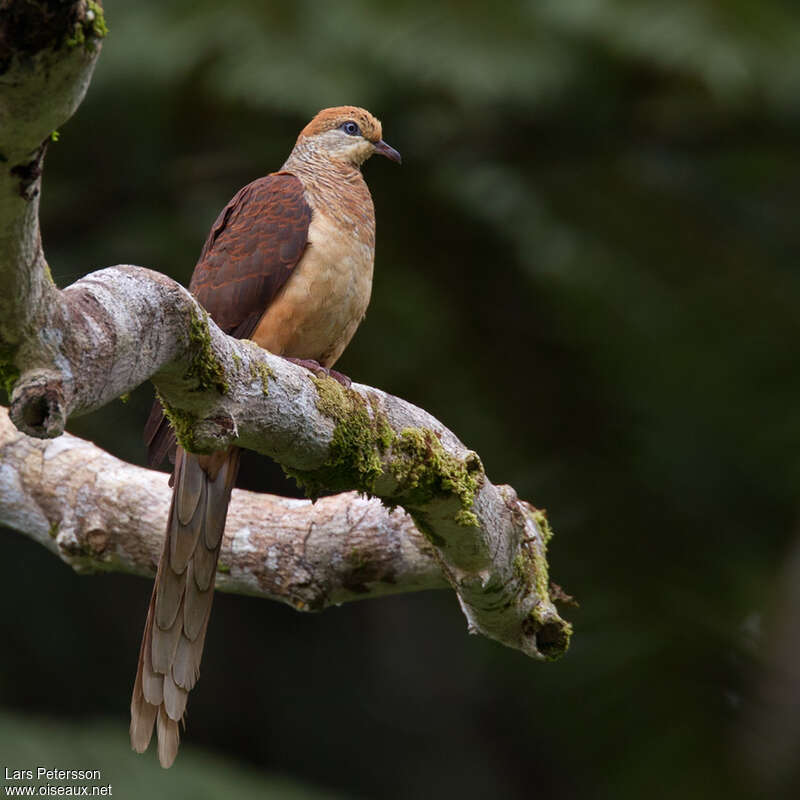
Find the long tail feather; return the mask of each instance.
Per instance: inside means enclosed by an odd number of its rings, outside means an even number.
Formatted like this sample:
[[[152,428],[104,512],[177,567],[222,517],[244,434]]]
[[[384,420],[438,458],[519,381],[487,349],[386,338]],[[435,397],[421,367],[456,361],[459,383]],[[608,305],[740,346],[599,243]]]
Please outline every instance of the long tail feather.
[[[216,567],[231,493],[238,469],[240,451],[236,448],[206,456],[194,456],[178,448],[175,465],[173,495],[164,547],[158,569],[147,616],[131,703],[130,739],[133,749],[141,753],[147,749],[155,726],[158,738],[158,754],[162,767],[170,767],[176,756],[179,743],[179,722],[183,719],[188,693],[196,684],[213,597]]]

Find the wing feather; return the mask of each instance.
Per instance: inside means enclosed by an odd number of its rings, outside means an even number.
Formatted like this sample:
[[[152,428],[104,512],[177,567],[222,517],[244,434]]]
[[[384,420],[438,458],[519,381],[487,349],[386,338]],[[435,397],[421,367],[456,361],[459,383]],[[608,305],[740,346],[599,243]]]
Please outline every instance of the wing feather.
[[[239,331],[239,338],[245,338],[251,334],[260,318],[289,278],[307,246],[311,213],[301,181],[290,173],[280,172],[265,176],[243,187],[223,210],[212,228],[194,271],[189,288],[219,326],[228,333],[238,331],[243,321],[254,318],[251,329]]]
[[[252,334],[263,314],[283,287],[302,257],[308,242],[308,231],[312,215],[301,180],[290,173],[280,172],[262,177],[242,188],[219,214],[203,247],[189,286],[190,290],[223,331],[238,338],[247,338]],[[148,449],[148,464],[158,466],[175,447],[174,434],[165,420],[159,402],[155,402],[145,429],[145,439]]]

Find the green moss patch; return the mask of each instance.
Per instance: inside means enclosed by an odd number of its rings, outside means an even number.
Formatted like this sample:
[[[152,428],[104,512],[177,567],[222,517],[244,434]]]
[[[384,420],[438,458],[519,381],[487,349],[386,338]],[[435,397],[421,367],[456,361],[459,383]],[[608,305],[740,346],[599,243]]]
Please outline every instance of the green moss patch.
[[[91,52],[97,47],[97,41],[108,35],[109,31],[104,15],[104,11],[101,5],[93,0],[88,0],[86,11],[82,19],[76,20],[72,33],[64,41],[65,45],[70,48],[81,46]]]
[[[483,469],[479,457],[474,453],[465,459],[459,459],[446,451],[433,431],[423,428],[406,428],[395,439],[392,446],[391,471],[400,486],[398,500],[404,507],[417,508],[425,506],[436,497],[453,495],[459,499],[461,507],[455,517],[457,523],[466,526],[477,526],[478,520],[472,509],[476,491],[483,479]]]
[[[191,352],[189,368],[184,375],[185,379],[196,379],[198,383],[198,390],[216,389],[220,394],[226,394],[228,390],[228,385],[225,375],[224,368],[213,352],[208,324],[208,313],[202,308],[200,315],[192,308],[190,320],[189,333]]]
[[[269,379],[274,377],[274,371],[261,361],[253,360],[250,363],[250,374],[253,380],[261,380],[262,392],[264,396],[269,396]]]
[[[435,498],[455,497],[460,507],[455,513],[455,522],[465,526],[475,526],[479,522],[472,509],[476,492],[483,479],[483,467],[477,455],[472,453],[465,459],[459,459],[446,451],[434,431],[422,428],[407,428],[396,436],[385,415],[381,412],[376,398],[370,397],[368,401],[360,394],[344,387],[332,378],[315,378],[318,410],[336,422],[329,457],[324,466],[312,471],[285,470],[314,496],[324,490],[342,491],[355,489],[367,494],[374,494],[376,480],[387,470],[398,483],[398,491],[390,498],[382,498],[388,506],[401,505],[411,512],[425,507]]]
[[[229,389],[223,366],[213,351],[207,313],[203,308],[199,313],[192,307],[189,323],[189,366],[184,375],[184,379],[197,381],[196,391],[206,391],[215,390],[221,394],[226,394]],[[161,394],[157,392],[157,396],[174,431],[179,444],[190,452],[198,452],[195,440],[194,428],[198,421],[197,414],[174,407],[167,403]]]
[[[534,511],[532,516],[537,525],[542,535],[544,543],[548,544],[554,535],[548,519],[546,511],[543,509],[538,509]]]
[[[533,590],[541,601],[549,601],[548,589],[549,585],[549,571],[546,556],[532,543],[523,543],[513,562],[513,567],[516,577],[523,583],[525,593]]]
[[[20,372],[14,361],[16,354],[16,348],[5,347],[0,344],[0,385],[6,392],[9,398],[13,390],[15,384],[20,376]]]
[[[514,571],[518,578],[524,582],[527,591],[534,590],[539,598],[544,601],[549,601],[549,582],[548,565],[546,557],[547,546],[553,535],[545,510],[526,507],[531,510],[527,512],[535,522],[542,537],[542,543],[540,547],[533,541],[521,542],[520,549],[513,562]]]
[[[172,407],[167,403],[162,395],[156,389],[156,395],[171,426],[175,433],[178,443],[186,450],[190,452],[195,452],[194,439],[194,428],[199,418],[193,413]]]
[[[356,490],[368,494],[373,494],[376,479],[383,474],[381,455],[386,449],[386,431],[392,432],[384,416],[374,412],[370,415],[367,403],[360,394],[344,387],[332,377],[313,378],[317,391],[317,408],[336,423],[328,460],[317,471],[284,470],[304,487],[308,496],[317,496],[323,490],[338,491]]]

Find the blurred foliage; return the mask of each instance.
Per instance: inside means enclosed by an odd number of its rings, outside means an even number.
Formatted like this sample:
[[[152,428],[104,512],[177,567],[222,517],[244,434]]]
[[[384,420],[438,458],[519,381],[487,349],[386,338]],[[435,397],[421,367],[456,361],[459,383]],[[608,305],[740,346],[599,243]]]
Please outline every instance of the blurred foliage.
[[[562,662],[544,667],[465,633],[465,625],[449,592],[377,601],[307,617],[253,599],[218,597],[200,685],[190,703],[188,739],[262,767],[361,797],[737,798],[763,795],[741,734],[748,726],[778,575],[797,534],[798,439],[800,252],[796,194],[800,179],[800,18],[788,0],[650,0],[542,0],[489,6],[476,0],[313,3],[107,0],[108,38],[87,100],[47,155],[42,225],[47,257],[61,286],[94,268],[120,262],[152,266],[186,282],[212,219],[240,185],[282,164],[299,129],[318,108],[341,103],[364,105],[383,118],[385,139],[404,153],[402,169],[375,159],[364,167],[379,217],[376,277],[370,313],[340,364],[344,373],[425,406],[481,454],[490,476],[549,511],[557,535],[551,546],[552,577],[580,599],[572,650]],[[3,536],[4,561],[21,567],[5,576],[0,602],[24,609],[0,623],[7,654],[0,669],[0,704],[19,710],[69,715],[113,714],[123,728],[149,586],[120,576],[78,579],[23,539]],[[72,429],[131,461],[143,460],[139,431],[151,399],[145,386],[131,400],[72,423]],[[796,797],[797,762],[777,759],[766,767],[772,792]],[[261,459],[250,459],[244,481],[255,489],[288,490]]]
[[[139,798],[209,800],[230,796],[243,800],[262,798],[269,800],[335,800],[336,795],[306,787],[286,778],[266,778],[251,768],[245,768],[184,745],[181,762],[168,771],[163,771],[155,760],[142,761],[130,749],[129,741],[122,725],[93,720],[82,726],[44,719],[0,713],[0,752],[8,770],[32,770],[36,779],[38,767],[48,770],[62,769],[92,771],[100,770],[100,778],[96,780],[43,778],[32,780],[4,781],[2,785],[33,785],[39,788],[46,785],[85,786],[111,786],[110,796],[126,800]]]

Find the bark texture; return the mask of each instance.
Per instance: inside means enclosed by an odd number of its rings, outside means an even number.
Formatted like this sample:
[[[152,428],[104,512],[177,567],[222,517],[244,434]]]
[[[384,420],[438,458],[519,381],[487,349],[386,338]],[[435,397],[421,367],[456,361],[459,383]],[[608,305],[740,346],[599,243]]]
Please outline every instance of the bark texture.
[[[352,493],[312,505],[274,498],[251,503],[275,529],[240,520],[236,493],[221,560],[231,569],[220,577],[220,584],[289,601],[304,608],[317,608],[363,595],[422,588],[443,577],[456,592],[472,632],[481,633],[536,658],[557,658],[567,647],[571,628],[557,613],[549,593],[546,547],[549,531],[543,514],[519,499],[510,487],[491,484],[478,456],[427,412],[382,391],[355,384],[348,389],[221,332],[189,293],[169,278],[138,266],[117,266],[95,272],[60,292],[52,282],[42,252],[38,226],[38,195],[43,154],[50,131],[72,113],[85,92],[99,46],[96,3],[66,4],[75,14],[58,17],[69,32],[79,29],[85,38],[77,45],[64,34],[47,40],[32,54],[16,42],[13,15],[3,19],[3,43],[11,55],[0,61],[0,153],[0,284],[11,288],[0,297],[0,374],[11,394],[10,419],[20,432],[39,439],[60,437],[68,417],[94,410],[152,378],[183,447],[198,454],[237,445],[270,455],[314,494],[325,489]],[[4,522],[42,541],[76,566],[149,570],[159,548],[153,537],[113,522],[103,509],[116,502],[114,518],[135,526],[148,519],[159,537],[165,520],[152,509],[169,507],[164,479],[108,459],[66,435],[48,445],[11,434],[6,421],[1,490],[6,497],[31,497],[31,508],[3,499]],[[403,507],[409,516],[382,512],[379,502],[360,499],[353,491],[377,497],[388,507]],[[68,461],[75,450],[77,461],[50,483],[51,470]]]
[[[313,502],[237,490],[232,495],[216,586],[223,591],[259,596],[284,602],[300,610],[314,611],[354,600],[419,590],[447,588],[447,583],[434,556],[433,549],[403,510],[388,511],[379,501],[347,492]],[[80,573],[125,572],[153,577],[160,555],[171,494],[166,474],[125,463],[88,442],[68,434],[52,440],[35,439],[20,433],[12,424],[5,409],[0,410],[0,523],[38,542]]]

